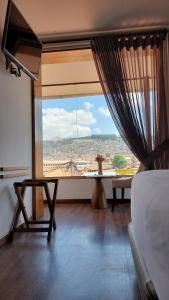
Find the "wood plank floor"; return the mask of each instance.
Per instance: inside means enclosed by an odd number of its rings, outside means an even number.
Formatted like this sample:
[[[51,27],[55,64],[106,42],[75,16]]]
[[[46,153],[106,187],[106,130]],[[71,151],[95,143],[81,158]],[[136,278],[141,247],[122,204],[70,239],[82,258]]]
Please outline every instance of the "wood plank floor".
[[[93,210],[89,204],[59,204],[56,208],[57,229],[53,236],[51,244],[47,246],[45,233],[24,233],[15,235],[13,243],[0,248],[0,300],[22,300],[26,299],[33,300],[126,300],[140,300],[140,296],[128,239],[127,232],[127,225],[130,219],[129,210],[129,205],[125,204],[119,206],[115,208],[115,212],[111,213],[110,209],[102,210]]]

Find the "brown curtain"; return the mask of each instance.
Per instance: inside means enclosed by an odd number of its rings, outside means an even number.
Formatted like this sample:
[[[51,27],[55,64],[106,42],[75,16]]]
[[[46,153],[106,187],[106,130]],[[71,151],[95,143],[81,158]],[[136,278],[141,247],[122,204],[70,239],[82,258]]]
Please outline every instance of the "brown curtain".
[[[167,109],[169,100],[167,96],[164,71],[167,75],[164,59],[164,53],[166,53],[166,44],[164,42],[166,38],[166,32],[157,32],[123,36],[110,36],[94,38],[91,42],[92,50],[96,66],[105,97],[111,114],[119,132],[130,149],[146,169],[169,169],[169,122]]]

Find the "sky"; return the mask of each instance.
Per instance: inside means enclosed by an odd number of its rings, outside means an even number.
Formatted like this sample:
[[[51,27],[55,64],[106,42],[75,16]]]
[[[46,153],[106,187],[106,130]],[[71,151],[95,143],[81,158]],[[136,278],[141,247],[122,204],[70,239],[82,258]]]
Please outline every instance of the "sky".
[[[43,100],[42,104],[43,114],[43,140],[54,140],[58,138],[71,138],[88,136],[98,134],[114,134],[118,135],[118,132],[113,121],[108,109],[105,99],[103,95],[98,95],[96,96],[89,96],[73,98],[59,99],[55,99]]]

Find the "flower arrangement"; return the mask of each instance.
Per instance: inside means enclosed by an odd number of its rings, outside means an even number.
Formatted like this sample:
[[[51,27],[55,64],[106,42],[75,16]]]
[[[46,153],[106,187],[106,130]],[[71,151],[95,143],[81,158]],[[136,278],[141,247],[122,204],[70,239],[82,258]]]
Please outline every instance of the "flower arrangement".
[[[103,173],[102,169],[102,165],[103,161],[105,161],[104,157],[102,155],[98,154],[97,155],[95,159],[96,162],[97,160],[98,166],[98,175],[102,175]]]

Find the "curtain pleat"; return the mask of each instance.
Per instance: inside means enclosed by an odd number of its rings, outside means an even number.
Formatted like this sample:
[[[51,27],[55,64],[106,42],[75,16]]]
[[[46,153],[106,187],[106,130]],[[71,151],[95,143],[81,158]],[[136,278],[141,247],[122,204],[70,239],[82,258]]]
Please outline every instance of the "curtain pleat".
[[[140,162],[144,164],[145,169],[160,169],[169,168],[169,155],[167,149],[167,144],[169,146],[169,117],[168,91],[166,94],[167,85],[165,75],[169,74],[169,68],[166,70],[167,53],[166,32],[158,32],[154,33],[149,33],[142,35],[132,35],[125,37],[110,36],[94,38],[91,42],[92,51],[97,70],[105,97],[111,114],[118,130],[120,134],[130,149]]]

